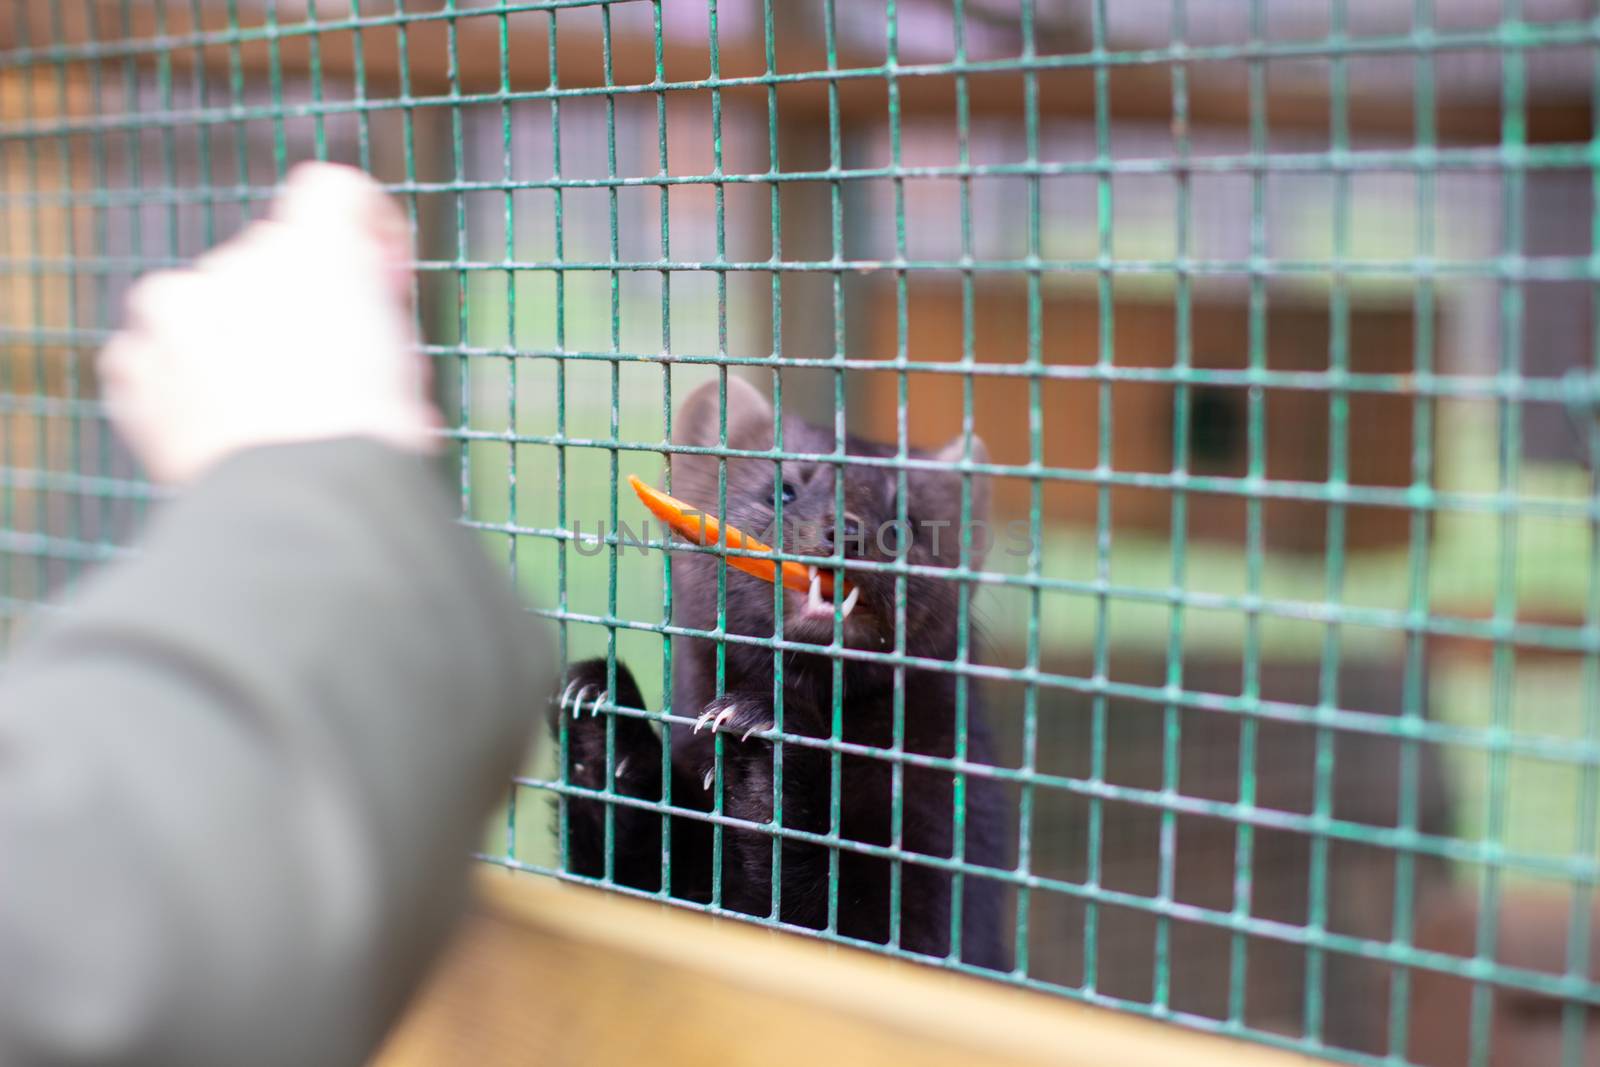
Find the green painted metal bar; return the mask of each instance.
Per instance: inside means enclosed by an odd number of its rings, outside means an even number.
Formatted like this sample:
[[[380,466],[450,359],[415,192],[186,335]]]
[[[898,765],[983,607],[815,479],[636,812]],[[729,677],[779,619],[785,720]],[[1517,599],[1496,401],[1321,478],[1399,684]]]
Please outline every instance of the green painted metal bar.
[[[672,361],[674,354],[671,308],[673,273],[664,269],[660,274],[661,299],[662,405],[663,440],[672,441],[673,370]],[[667,173],[670,166],[668,147],[667,94],[663,91],[656,98],[657,165],[660,173]],[[657,82],[665,82],[664,34],[662,0],[652,0],[653,55]],[[667,712],[673,711],[672,637],[663,632],[661,661],[662,705]],[[669,898],[672,881],[672,848],[670,816],[664,813],[662,819],[661,897]],[[671,209],[669,188],[661,186],[659,203],[660,245],[663,261],[671,261]],[[664,552],[661,563],[663,576],[662,623],[671,624],[674,595],[670,560]],[[672,757],[670,746],[662,745],[661,772],[664,804],[673,803]],[[672,487],[669,463],[664,477],[668,492]],[[781,772],[774,771],[776,777],[781,786]],[[781,765],[781,755],[774,760]]]
[[[772,403],[775,411],[783,411],[782,373],[777,365],[783,358],[782,277],[775,271],[770,278],[771,370]],[[768,170],[775,174],[781,170],[780,105],[776,85],[770,85],[766,95],[766,131],[768,146]],[[771,794],[773,825],[781,830],[784,826],[785,746],[781,739],[773,741]],[[786,676],[783,651],[774,648],[772,655],[773,733],[784,735]],[[768,203],[772,260],[776,264],[783,260],[782,193],[780,183],[774,182],[769,185]],[[783,871],[782,838],[774,835],[771,852],[770,919],[778,921],[783,909]],[[774,0],[762,0],[763,58],[768,75],[776,72],[778,60]],[[785,533],[782,463],[773,463],[774,549],[784,551]],[[773,605],[776,638],[784,638],[783,588],[774,582]],[[773,425],[773,449],[783,451],[784,429],[781,418]]]
[[[1431,535],[1427,512],[1420,508],[1411,512],[1408,534],[1408,613],[1416,624],[1425,621],[1428,615]],[[1412,946],[1416,923],[1417,855],[1408,849],[1396,851],[1391,941],[1400,946]],[[1418,725],[1426,719],[1427,644],[1423,628],[1414,625],[1406,639],[1401,721]],[[1401,829],[1414,832],[1419,827],[1422,753],[1414,739],[1400,743],[1396,822]],[[1418,396],[1413,402],[1412,485],[1420,492],[1430,492],[1434,476],[1433,431],[1436,412],[1432,397]],[[1433,371],[1438,290],[1431,282],[1417,286],[1414,307],[1413,368],[1417,375],[1429,375]],[[1410,1035],[1411,969],[1399,966],[1392,971],[1388,1017],[1388,1051],[1391,1058],[1404,1058]],[[1416,57],[1414,111],[1419,149],[1436,144],[1435,113],[1436,78],[1432,56]],[[1435,212],[1436,183],[1432,174],[1419,175],[1416,193],[1416,252],[1421,257],[1431,257],[1436,249]],[[1434,0],[1413,0],[1413,25],[1431,27],[1434,15]]]
[[[514,119],[512,106],[508,100],[500,106],[501,165],[503,178],[508,182],[515,176],[515,158],[513,146]],[[509,268],[505,271],[506,335],[509,348],[515,349],[519,343],[518,322],[517,272]],[[519,495],[518,479],[519,461],[517,446],[506,447],[507,525],[515,526],[518,521]],[[519,790],[512,790],[506,799],[503,844],[505,856],[514,861],[518,855]],[[502,206],[505,257],[508,263],[515,258],[517,227],[515,193],[509,188],[503,192]],[[511,35],[509,13],[502,12],[498,21],[498,58],[502,90],[510,90]],[[505,359],[507,428],[518,427],[519,362],[508,355]],[[513,588],[521,587],[521,573],[517,535],[507,533],[505,537],[506,569]]]
[[[1176,887],[1179,826],[1175,812],[1163,810],[1160,815],[1156,901],[1169,904],[1177,899]],[[1173,366],[1181,372],[1190,367],[1193,361],[1192,278],[1181,272],[1175,277]],[[1162,708],[1161,790],[1168,795],[1179,792],[1182,720],[1179,706],[1169,702]],[[1180,384],[1173,392],[1172,470],[1176,479],[1187,479],[1191,461],[1191,390]],[[1170,520],[1171,558],[1171,587],[1178,590],[1186,586],[1188,529],[1188,494],[1180,489],[1172,495]],[[1159,1012],[1171,1006],[1172,934],[1170,922],[1162,917],[1157,923],[1151,1001]],[[1191,155],[1187,69],[1177,64],[1171,71],[1174,153],[1180,163]],[[1165,684],[1172,692],[1182,689],[1185,617],[1182,604],[1174,602],[1169,611],[1165,657]],[[1190,237],[1191,183],[1181,170],[1175,186],[1175,249],[1179,260],[1185,259]],[[1187,12],[1184,0],[1173,0],[1169,32],[1175,44],[1187,39]]]
[[[836,368],[832,374],[834,454],[843,455],[847,430],[845,369],[836,366],[848,355],[844,277],[837,267],[830,271],[832,281],[833,353]],[[843,123],[840,111],[838,81],[830,76],[839,69],[839,54],[837,0],[823,0],[822,11],[827,73],[827,128],[830,171],[844,166]],[[844,189],[839,181],[829,182],[831,254],[835,265],[845,257]],[[843,738],[843,713],[844,663],[836,659],[829,668],[832,697],[829,739]],[[828,822],[831,835],[837,836],[842,822],[841,807],[842,756],[836,751],[830,757],[829,811]],[[838,933],[838,894],[840,854],[836,847],[828,852],[827,932]],[[834,513],[843,514],[843,467],[836,469]],[[897,303],[896,314],[896,338],[905,337]],[[841,644],[839,623],[835,622],[834,645]]]
[[[610,346],[612,351],[621,351],[621,271],[611,270],[609,277]],[[608,509],[610,530],[618,529],[620,505],[619,492],[619,451],[612,447],[607,454]],[[607,87],[614,84],[611,5],[600,6],[603,79]],[[617,174],[616,99],[608,94],[604,99],[607,175]],[[610,436],[614,440],[619,436],[621,415],[621,381],[619,364],[614,361],[608,364],[609,376]],[[612,543],[607,554],[607,596],[608,614],[618,615],[620,544]],[[613,879],[616,853],[615,804],[605,806],[604,872],[607,880]],[[616,719],[606,719],[605,776],[607,793],[613,792],[617,778]],[[617,189],[613,186],[609,191],[607,203],[609,238],[609,258],[614,262],[620,258],[620,242]],[[607,693],[617,692],[617,633],[615,628],[606,628]]]
[[[906,271],[894,271],[896,398],[895,437],[896,457],[902,464],[895,472],[895,522],[908,522],[909,488],[903,461],[909,457],[910,377],[901,367],[910,355],[909,285]],[[888,97],[888,129],[891,170],[902,166],[904,152],[900,83],[892,75],[885,80]],[[898,849],[903,845],[905,814],[904,763],[891,764],[890,846]],[[894,666],[890,753],[904,752],[906,731],[905,668]],[[903,864],[895,861],[890,867],[889,945],[902,945]],[[906,189],[903,177],[892,180],[895,259],[904,261],[907,247]],[[903,655],[907,649],[909,600],[906,577],[895,575],[894,652]],[[965,813],[965,781],[958,771],[952,793],[952,846],[958,862],[964,853]],[[949,922],[950,958],[960,959],[961,921],[961,877],[958,872],[953,881]],[[891,70],[899,64],[899,8],[895,0],[886,0],[886,63]],[[957,744],[964,749],[965,702],[957,698]],[[836,717],[842,728],[843,677],[836,684]],[[836,487],[836,513],[843,515],[843,478]],[[836,617],[833,641],[843,645],[843,619]],[[844,452],[843,441],[836,442],[836,451]],[[958,763],[965,753],[957,751]]]
[[[1262,498],[1253,495],[1246,500],[1246,587],[1252,606],[1245,609],[1241,671],[1241,696],[1249,702],[1260,701],[1261,611],[1259,607],[1264,553]],[[1254,896],[1255,828],[1242,820],[1235,828],[1232,915],[1241,918],[1251,914]],[[1253,373],[1266,369],[1266,294],[1264,274],[1255,271],[1249,279],[1247,336],[1248,364]],[[1257,58],[1247,68],[1250,118],[1249,131],[1252,159],[1267,159],[1266,64]],[[1265,409],[1262,389],[1250,389],[1246,401],[1246,466],[1252,481],[1264,478],[1266,467]],[[1258,784],[1257,768],[1259,725],[1251,716],[1241,720],[1236,793],[1240,804],[1254,807]],[[1236,934],[1230,939],[1228,1019],[1242,1025],[1248,1005],[1248,943]],[[1259,260],[1266,253],[1266,174],[1252,167],[1250,241],[1251,256]],[[1263,0],[1250,0],[1249,31],[1252,43],[1264,40],[1266,11]]]
[[[1099,266],[1095,274],[1099,334],[1096,358],[1096,468],[1102,470],[1113,469],[1113,386],[1106,372],[1114,363],[1114,309],[1113,278],[1106,266],[1113,260],[1112,182],[1103,170],[1096,178],[1095,217]],[[1096,486],[1095,513],[1096,581],[1107,584],[1111,576],[1112,500],[1109,484],[1101,483]],[[1099,993],[1102,912],[1096,902],[1086,905],[1083,945],[1083,989],[1088,996]],[[1098,796],[1090,794],[1086,883],[1096,889],[1103,885],[1106,838],[1104,804]],[[1092,697],[1091,756],[1090,783],[1101,786],[1107,780],[1108,704],[1106,693],[1097,693]],[[1094,67],[1094,148],[1097,161],[1108,158],[1110,133],[1108,67],[1102,62]],[[1110,597],[1103,592],[1095,597],[1094,678],[1106,678],[1109,672],[1110,640]],[[1036,266],[1027,274],[1030,362],[1042,362],[1043,319],[1040,269]],[[1093,55],[1105,58],[1106,7],[1097,0],[1092,10]],[[1030,1],[1024,8],[1024,57],[1032,57],[1036,51],[1036,14]],[[1036,378],[1031,381],[1030,408],[1043,408]],[[1031,107],[1028,118],[1031,153],[1038,135]],[[1036,105],[1038,90],[1035,78],[1029,80],[1030,102]],[[1037,488],[1030,512],[1042,511]]]
[[[1596,886],[1591,882],[1574,887],[1568,916],[1567,975],[1580,979],[1591,974],[1596,955],[1591,942],[1595,924]],[[1578,796],[1578,816],[1574,830],[1573,853],[1585,857],[1600,857],[1600,761],[1582,767]],[[1562,1005],[1562,1067],[1580,1067],[1586,1052],[1588,1021],[1585,1010],[1573,1003]],[[1588,743],[1600,738],[1600,701],[1594,698],[1600,691],[1600,654],[1588,654],[1583,659],[1583,691],[1587,699],[1582,719],[1582,735]],[[1586,623],[1600,622],[1600,523],[1589,522],[1589,580],[1584,615]],[[1600,149],[1588,185],[1591,205],[1600,204]],[[1588,456],[1600,458],[1600,422],[1587,426]],[[1590,247],[1600,249],[1600,210],[1591,211]],[[1600,53],[1594,57],[1593,100],[1600,104]],[[1600,496],[1600,471],[1591,461],[1589,496]],[[1600,366],[1600,331],[1591,338],[1590,366]],[[1590,142],[1592,151],[1600,145],[1600,107],[1591,104],[1597,125]],[[1591,290],[1591,314],[1600,313],[1600,286]]]
[[[1474,955],[1479,962],[1495,962],[1500,952],[1499,940],[1505,871],[1497,865],[1487,863],[1479,875]],[[1502,145],[1516,148],[1526,137],[1526,66],[1524,53],[1509,40],[1502,51]],[[1509,278],[1499,286],[1500,335],[1499,372],[1505,378],[1521,377],[1525,293],[1519,281]],[[1515,617],[1518,608],[1514,563],[1520,523],[1515,512],[1505,512],[1497,521],[1497,559],[1494,616],[1497,620]],[[1509,762],[1503,753],[1491,752],[1482,803],[1485,841],[1492,847],[1504,839],[1509,798]],[[1520,477],[1523,425],[1521,405],[1512,399],[1497,402],[1498,480],[1502,487],[1516,484]],[[1503,641],[1493,647],[1490,734],[1509,729],[1513,715],[1515,651]],[[1481,981],[1474,983],[1471,993],[1469,1067],[1487,1067],[1494,1030],[1494,986]],[[1525,229],[1526,175],[1511,164],[1502,177],[1503,250],[1514,255],[1522,250]],[[1501,15],[1505,24],[1520,24],[1520,0],[1502,0]]]
[[[548,61],[550,80],[551,173],[558,178],[563,172],[561,98],[553,92],[559,84],[559,33],[556,9],[547,11]],[[570,588],[568,541],[556,540],[558,621],[557,634],[558,658],[564,672],[571,663]],[[563,443],[555,446],[556,523],[564,530],[570,525],[568,493],[569,452]],[[553,328],[555,348],[565,349],[567,341],[567,292],[565,272],[557,272],[553,279]],[[563,189],[553,190],[552,257],[558,264],[566,258],[565,198]],[[558,359],[555,365],[555,419],[557,435],[565,439],[567,432],[567,361]],[[563,868],[569,865],[570,814],[564,798],[559,802],[558,823],[559,851]],[[570,762],[570,724],[563,714],[557,723],[559,766],[566,767]]]

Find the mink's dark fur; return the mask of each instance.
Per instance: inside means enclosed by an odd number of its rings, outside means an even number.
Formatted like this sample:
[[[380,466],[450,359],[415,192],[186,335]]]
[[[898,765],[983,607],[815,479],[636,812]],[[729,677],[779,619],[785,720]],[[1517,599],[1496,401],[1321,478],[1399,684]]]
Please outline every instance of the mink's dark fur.
[[[717,732],[674,722],[669,733],[672,806],[712,811],[714,746],[721,737],[723,814],[752,825],[773,823],[774,745],[758,734],[773,725],[775,669],[772,649],[735,642],[724,644],[724,692],[717,694],[717,643],[705,638],[673,638],[672,709],[680,717],[729,711]],[[730,459],[727,463],[727,519],[750,535],[772,540],[776,492],[791,497],[783,508],[785,552],[827,557],[836,535],[846,538],[845,558],[890,561],[896,533],[878,543],[878,528],[897,519],[896,474],[890,467],[845,467],[845,515],[867,533],[857,541],[834,516],[836,466],[812,462]],[[902,774],[899,945],[938,958],[951,953],[952,876],[914,857],[953,857],[955,778],[948,770],[905,763]],[[833,733],[835,667],[842,663],[842,738],[846,746],[887,750],[893,746],[895,670],[887,664],[783,650],[783,734],[826,741]],[[958,687],[966,683],[966,759],[992,764],[990,734],[977,687],[951,671],[908,668],[903,673],[903,748],[907,754],[949,758],[956,755]],[[958,566],[961,476],[945,470],[908,471],[907,513],[914,535],[903,555],[913,566]],[[782,596],[788,641],[824,645],[833,641],[834,617],[802,612],[805,596],[728,568],[725,621],[729,633],[767,639],[775,635],[774,602]],[[893,762],[881,756],[846,752],[839,757],[839,833],[844,840],[892,848]],[[891,859],[846,848],[837,850],[836,930],[848,937],[879,943],[891,942]],[[781,746],[781,826],[812,836],[830,833],[834,752],[792,740]],[[936,576],[907,576],[904,649],[910,657],[948,661],[958,658],[958,585]],[[720,896],[725,907],[752,915],[772,915],[772,834],[724,826]],[[781,842],[780,921],[819,930],[829,925],[829,848],[785,835]],[[588,691],[576,716],[569,718],[567,781],[591,789],[605,789],[607,719],[583,713],[609,687],[604,659],[577,664],[568,676],[567,698]],[[1001,882],[968,874],[962,881],[960,960],[998,971],[1009,968],[1011,938],[1002,917],[1005,896]],[[642,890],[661,890],[663,818],[657,811],[612,804],[612,880]],[[616,793],[654,803],[663,800],[661,736],[645,719],[614,715],[612,783]],[[970,774],[965,781],[964,862],[1002,869],[1009,855],[1006,803],[995,780]],[[846,646],[890,653],[896,648],[895,575],[846,570],[861,594],[843,629]],[[676,815],[669,819],[671,895],[703,903],[712,899],[712,822]],[[674,623],[708,632],[718,627],[718,560],[710,554],[682,552],[672,555]],[[726,445],[733,450],[768,450],[773,444],[774,412],[758,391],[730,376],[726,388]],[[606,872],[606,803],[573,797],[568,802],[568,869],[597,878]],[[675,419],[676,444],[719,447],[721,392],[713,381],[693,392]],[[717,457],[673,453],[672,494],[714,515],[720,493]],[[786,417],[782,442],[785,453],[829,453],[835,444],[832,432]],[[627,669],[618,663],[611,704],[642,709],[642,696]],[[971,518],[986,519],[988,487],[976,477],[971,488]],[[848,453],[889,458],[893,448],[849,437]],[[962,457],[960,441],[938,454],[913,453],[951,463]],[[973,441],[973,459],[984,461],[981,442]]]

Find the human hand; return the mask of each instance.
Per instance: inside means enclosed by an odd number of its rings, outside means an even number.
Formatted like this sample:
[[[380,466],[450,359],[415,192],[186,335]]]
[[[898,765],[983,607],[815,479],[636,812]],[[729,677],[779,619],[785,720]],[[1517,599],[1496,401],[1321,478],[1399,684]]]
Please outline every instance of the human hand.
[[[377,184],[360,170],[328,164],[305,164],[293,170],[266,220],[256,222],[185,269],[156,273],[141,280],[128,295],[126,322],[99,357],[104,397],[113,422],[155,480],[180,485],[233,453],[256,446],[352,436],[374,438],[412,451],[433,452],[442,420],[428,393],[429,367],[419,348],[410,311],[410,239],[405,219]]]

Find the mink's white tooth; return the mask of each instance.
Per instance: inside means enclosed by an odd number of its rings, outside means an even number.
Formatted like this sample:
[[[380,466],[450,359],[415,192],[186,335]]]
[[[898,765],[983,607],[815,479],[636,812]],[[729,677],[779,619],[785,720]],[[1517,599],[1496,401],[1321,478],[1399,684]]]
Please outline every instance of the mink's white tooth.
[[[808,610],[821,611],[826,610],[826,605],[822,602],[820,587],[820,575],[813,573],[808,591],[807,604]]]
[[[841,607],[842,617],[847,618],[849,617],[858,599],[860,590],[859,586],[853,588],[843,602]]]
[[[813,583],[817,581],[819,572],[817,565],[808,565],[807,569],[808,573],[808,577]]]

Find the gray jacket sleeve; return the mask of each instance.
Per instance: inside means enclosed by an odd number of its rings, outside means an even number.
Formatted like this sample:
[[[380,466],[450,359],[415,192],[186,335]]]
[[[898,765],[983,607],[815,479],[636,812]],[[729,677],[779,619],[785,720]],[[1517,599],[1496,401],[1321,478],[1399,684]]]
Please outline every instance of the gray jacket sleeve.
[[[453,522],[451,502],[426,461],[379,445],[354,440],[260,449],[229,460],[156,515],[138,558],[98,574],[7,668],[0,686],[0,1064],[358,1064],[371,1051],[450,929],[485,815],[520,761],[547,691],[548,648],[472,536]]]

